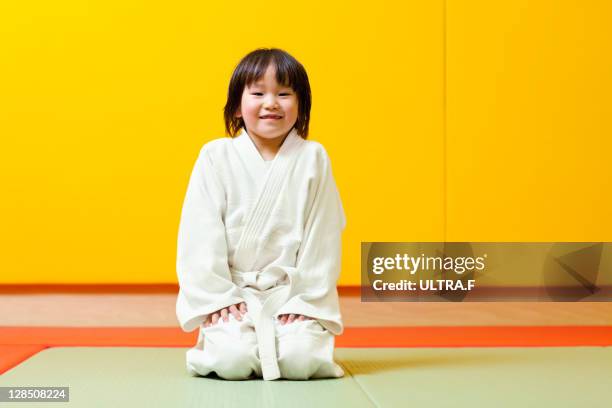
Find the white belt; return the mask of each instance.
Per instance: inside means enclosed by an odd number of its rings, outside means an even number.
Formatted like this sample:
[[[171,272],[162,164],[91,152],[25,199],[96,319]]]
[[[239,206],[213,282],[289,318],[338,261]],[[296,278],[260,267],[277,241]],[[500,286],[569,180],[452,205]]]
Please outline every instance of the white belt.
[[[232,280],[240,287],[243,288],[242,294],[248,306],[248,310],[253,319],[259,347],[259,355],[261,363],[263,376],[264,380],[273,380],[281,377],[277,359],[276,350],[276,337],[273,314],[277,310],[286,302],[290,290],[289,285],[276,286],[277,278],[262,276],[259,271],[240,271],[231,269]],[[262,291],[270,289],[269,294],[263,302],[259,300],[261,299],[255,294],[253,288]]]
[[[241,271],[231,268],[230,269],[232,280],[236,285],[242,288],[249,286],[257,289],[263,291],[271,288],[277,285],[277,278],[273,276],[264,275],[259,271]]]

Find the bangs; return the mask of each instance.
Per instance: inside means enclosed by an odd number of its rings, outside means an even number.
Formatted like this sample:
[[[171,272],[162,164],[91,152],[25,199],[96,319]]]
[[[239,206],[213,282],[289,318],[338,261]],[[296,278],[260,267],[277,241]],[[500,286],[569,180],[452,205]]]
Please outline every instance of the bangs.
[[[246,61],[243,74],[244,77],[242,82],[247,86],[251,85],[264,77],[266,71],[271,64],[276,70],[275,78],[278,84],[288,87],[295,88],[295,86],[298,82],[298,74],[292,69],[290,62],[280,54],[267,53],[258,55],[250,61]]]

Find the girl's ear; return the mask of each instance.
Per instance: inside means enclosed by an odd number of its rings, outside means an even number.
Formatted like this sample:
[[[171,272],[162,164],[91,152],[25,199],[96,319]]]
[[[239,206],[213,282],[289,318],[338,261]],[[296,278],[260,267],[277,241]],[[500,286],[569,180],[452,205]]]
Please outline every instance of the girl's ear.
[[[236,119],[237,118],[241,118],[242,116],[241,112],[241,108],[239,106],[235,114]]]

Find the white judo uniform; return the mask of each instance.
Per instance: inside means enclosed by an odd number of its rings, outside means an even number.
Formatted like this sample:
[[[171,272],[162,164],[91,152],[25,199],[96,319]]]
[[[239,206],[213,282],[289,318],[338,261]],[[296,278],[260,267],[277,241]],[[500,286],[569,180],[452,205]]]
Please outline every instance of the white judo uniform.
[[[346,220],[327,153],[320,143],[302,139],[293,128],[287,136],[273,160],[265,162],[245,129],[235,138],[216,139],[203,145],[193,169],[182,209],[178,240],[177,271],[180,287],[176,307],[178,320],[184,331],[200,330],[197,344],[187,352],[187,370],[194,375],[206,375],[213,372],[225,379],[245,379],[255,375],[271,381],[278,378],[301,379],[344,376],[343,370],[333,359],[334,337],[343,331],[336,284],[340,272],[341,236]],[[218,310],[245,301],[248,311],[239,322],[230,313],[229,322],[222,321],[205,328],[202,324],[210,314]],[[300,314],[314,318],[281,325],[277,316],[291,313]]]

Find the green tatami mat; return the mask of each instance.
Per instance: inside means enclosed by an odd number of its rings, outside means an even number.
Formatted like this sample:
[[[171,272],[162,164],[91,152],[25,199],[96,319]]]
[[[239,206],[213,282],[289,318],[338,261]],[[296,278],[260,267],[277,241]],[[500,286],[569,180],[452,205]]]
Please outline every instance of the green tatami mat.
[[[141,348],[72,347],[68,348],[50,348],[39,353],[0,376],[0,386],[70,386],[70,403],[9,404],[18,407],[54,407],[58,406],[119,408],[156,407],[172,408],[187,407],[239,407],[243,408],[260,407],[295,407],[334,406],[331,401],[340,399],[355,408],[372,406],[367,397],[352,377],[346,376],[341,379],[324,379],[308,381],[265,381],[261,380],[229,381],[216,378],[190,377],[185,368],[185,358],[186,348]]]
[[[515,407],[609,407],[612,399],[612,347],[539,348],[454,348],[352,349],[344,348],[336,349],[336,357],[347,373],[346,378],[305,381],[226,381],[214,378],[190,377],[184,369],[184,348],[75,348],[48,348],[0,376],[0,386],[70,386],[70,403],[52,403],[51,406],[90,407],[275,407],[372,407],[475,407],[480,406]],[[0,403],[0,406],[50,407],[49,403]]]
[[[492,407],[533,408],[588,407],[612,407],[612,347],[533,347],[529,348],[430,348],[350,350],[341,354],[343,365],[378,407],[446,407],[459,408]]]

